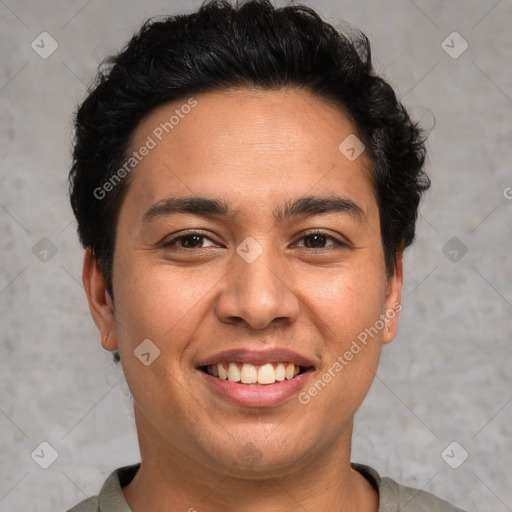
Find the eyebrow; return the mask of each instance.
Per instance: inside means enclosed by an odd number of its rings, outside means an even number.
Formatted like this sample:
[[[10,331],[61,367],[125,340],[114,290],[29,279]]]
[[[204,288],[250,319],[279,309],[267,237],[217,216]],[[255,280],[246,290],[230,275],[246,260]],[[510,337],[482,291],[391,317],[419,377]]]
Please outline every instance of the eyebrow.
[[[277,223],[294,218],[305,218],[332,212],[346,214],[366,224],[367,218],[362,208],[350,199],[337,195],[327,196],[305,196],[292,200],[287,201],[283,206],[274,210],[273,217]],[[181,213],[187,213],[205,217],[233,217],[238,214],[239,210],[231,211],[228,203],[222,200],[198,196],[169,197],[151,206],[143,215],[143,223],[147,223],[159,217],[163,217]]]

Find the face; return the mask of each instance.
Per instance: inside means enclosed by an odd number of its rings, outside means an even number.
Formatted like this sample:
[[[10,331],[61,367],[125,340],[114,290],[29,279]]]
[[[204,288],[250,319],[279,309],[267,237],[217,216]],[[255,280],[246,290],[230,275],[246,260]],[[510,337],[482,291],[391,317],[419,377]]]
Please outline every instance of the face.
[[[134,400],[141,451],[179,453],[198,464],[224,474],[236,472],[247,476],[282,472],[339,448],[349,450],[353,416],[371,385],[383,343],[391,341],[396,331],[401,287],[401,257],[395,274],[386,278],[377,201],[368,176],[365,154],[350,160],[339,149],[340,143],[357,130],[338,108],[301,90],[251,91],[243,89],[204,94],[159,108],[141,122],[133,137],[130,152],[152,146],[130,174],[128,191],[121,207],[117,227],[113,268],[114,307],[109,300],[92,256],[85,256],[84,277],[92,312],[108,350],[119,349],[125,375]]]

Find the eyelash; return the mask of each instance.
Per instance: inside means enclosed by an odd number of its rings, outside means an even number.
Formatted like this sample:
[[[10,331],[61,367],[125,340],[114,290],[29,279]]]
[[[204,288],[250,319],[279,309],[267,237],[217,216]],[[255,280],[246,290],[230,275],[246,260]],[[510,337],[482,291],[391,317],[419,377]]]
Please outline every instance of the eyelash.
[[[313,248],[301,247],[301,249],[307,249],[317,252],[323,252],[336,250],[340,248],[348,248],[349,244],[341,241],[334,237],[318,231],[311,231],[303,234],[297,241],[316,235],[318,235],[333,242],[332,246]],[[202,232],[192,231],[174,238],[162,244],[162,247],[167,249],[177,245],[179,241],[193,236],[197,236],[203,239],[207,239],[213,242],[215,241]],[[199,248],[193,249],[181,247],[178,247],[178,250],[191,251],[198,251],[202,249],[208,249],[206,248]]]

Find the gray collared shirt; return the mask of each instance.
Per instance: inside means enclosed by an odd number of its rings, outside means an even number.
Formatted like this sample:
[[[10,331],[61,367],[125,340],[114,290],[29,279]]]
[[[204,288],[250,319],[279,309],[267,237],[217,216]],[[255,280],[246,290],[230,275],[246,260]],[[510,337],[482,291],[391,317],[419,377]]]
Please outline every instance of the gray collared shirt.
[[[445,501],[427,492],[400,485],[389,477],[382,477],[371,467],[360,464],[352,463],[352,468],[360,472],[371,484],[379,494],[379,505],[378,512],[465,512]],[[122,467],[112,472],[103,485],[98,496],[87,498],[67,512],[132,512],[124,498],[122,487],[126,486],[132,480],[141,464],[136,464],[131,466]]]

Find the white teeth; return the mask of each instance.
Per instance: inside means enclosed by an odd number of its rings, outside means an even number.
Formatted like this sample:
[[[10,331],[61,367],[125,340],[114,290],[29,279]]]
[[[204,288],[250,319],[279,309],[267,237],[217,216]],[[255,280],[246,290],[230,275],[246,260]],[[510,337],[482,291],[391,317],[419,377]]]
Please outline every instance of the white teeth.
[[[230,362],[228,371],[227,375],[227,379],[230,381],[234,382],[238,382],[242,379],[241,378],[240,370],[237,364],[233,362]]]
[[[265,364],[258,369],[257,380],[259,384],[271,384],[275,382],[275,372],[272,364]]]
[[[241,382],[245,384],[249,384],[256,383],[257,381],[257,369],[254,365],[245,363],[242,366],[241,372],[240,374],[241,378]]]
[[[286,376],[285,367],[283,363],[279,363],[276,368],[275,373],[275,380],[278,381],[282,381],[284,380]]]
[[[228,374],[224,367],[222,363],[218,363],[217,365],[218,373],[219,378],[225,380],[228,378]]]
[[[285,371],[285,376],[287,380],[292,379],[294,376],[294,372],[295,366],[291,363],[290,363],[286,366]]]
[[[224,363],[219,363],[208,366],[207,373],[223,380],[228,380],[231,382],[240,382],[244,384],[271,384],[285,380],[289,380],[300,373],[300,366],[296,366],[292,363],[268,363],[258,366],[248,363],[229,362],[227,371]]]

